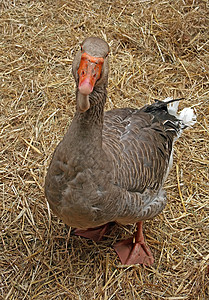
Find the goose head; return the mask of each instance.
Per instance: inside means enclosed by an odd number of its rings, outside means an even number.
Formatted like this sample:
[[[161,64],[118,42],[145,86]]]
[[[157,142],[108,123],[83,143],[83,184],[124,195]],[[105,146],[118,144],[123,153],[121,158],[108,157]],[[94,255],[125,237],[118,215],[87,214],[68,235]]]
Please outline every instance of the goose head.
[[[98,87],[105,86],[108,78],[108,60],[109,46],[105,41],[100,38],[96,37],[90,37],[85,39],[81,45],[81,48],[76,55],[73,61],[72,70],[75,80],[77,88],[77,104],[79,112],[84,112],[90,108],[89,95]]]

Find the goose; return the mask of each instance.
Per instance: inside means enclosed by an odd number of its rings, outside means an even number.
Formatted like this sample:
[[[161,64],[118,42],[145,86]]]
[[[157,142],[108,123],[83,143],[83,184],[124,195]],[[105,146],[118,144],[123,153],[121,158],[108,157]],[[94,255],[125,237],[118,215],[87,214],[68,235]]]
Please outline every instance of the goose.
[[[173,148],[175,140],[180,136],[182,131],[196,122],[196,116],[192,108],[185,108],[177,114],[179,99],[168,98],[163,101],[158,100],[139,109],[135,108],[119,108],[104,112],[104,107],[107,95],[108,73],[108,59],[109,47],[105,40],[98,37],[88,37],[83,42],[72,63],[72,71],[76,85],[76,111],[73,119],[63,139],[56,148],[49,166],[45,180],[45,195],[52,211],[68,226],[75,228],[74,234],[100,241],[113,222],[125,225],[136,223],[137,227],[136,233],[131,238],[117,242],[114,247],[123,265],[141,264],[148,265],[154,264],[154,258],[143,236],[143,222],[156,216],[164,209],[167,201],[163,185],[172,166]]]

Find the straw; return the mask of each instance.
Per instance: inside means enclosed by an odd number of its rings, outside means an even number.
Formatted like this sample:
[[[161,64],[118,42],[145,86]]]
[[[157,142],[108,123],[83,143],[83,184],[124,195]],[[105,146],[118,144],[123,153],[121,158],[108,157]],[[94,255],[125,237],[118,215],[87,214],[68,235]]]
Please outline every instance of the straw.
[[[209,52],[208,1],[170,1],[166,0],[146,1],[96,1],[60,0],[32,1],[22,0],[10,1],[2,0],[1,4],[0,27],[0,110],[1,192],[0,213],[1,217],[0,234],[0,298],[5,300],[16,299],[61,299],[115,299],[167,299],[171,300],[184,299],[191,299],[205,300],[209,298],[209,186],[208,182],[209,148],[209,70],[208,66]],[[83,39],[92,35],[99,36],[107,40],[110,45],[110,69],[108,95],[106,109],[121,107],[140,107],[157,99],[161,100],[167,97],[185,98],[180,102],[180,109],[189,106],[194,106],[197,113],[198,120],[194,127],[184,132],[181,138],[175,143],[174,165],[165,185],[168,201],[166,208],[160,215],[144,224],[145,238],[155,257],[155,262],[152,267],[134,266],[121,266],[112,246],[117,240],[130,237],[135,229],[135,225],[122,227],[116,225],[108,235],[98,244],[73,235],[65,226],[47,207],[43,189],[46,171],[56,146],[62,138],[73,117],[75,110],[75,86],[71,71],[72,60]]]

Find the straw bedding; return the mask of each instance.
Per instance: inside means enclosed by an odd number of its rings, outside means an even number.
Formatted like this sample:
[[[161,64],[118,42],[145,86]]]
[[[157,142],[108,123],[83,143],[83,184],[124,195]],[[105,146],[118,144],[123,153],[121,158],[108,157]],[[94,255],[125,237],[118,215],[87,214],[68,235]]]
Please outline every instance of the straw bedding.
[[[0,118],[1,190],[0,213],[1,217],[0,234],[0,299],[177,299],[209,299],[209,186],[208,182],[209,148],[208,124],[209,120],[209,41],[209,4],[207,0],[184,0],[128,1],[124,0],[92,1],[67,0],[53,1],[2,0],[0,20],[0,95],[1,113]],[[43,191],[44,179],[51,156],[72,118],[75,110],[75,87],[71,72],[71,62],[80,43],[86,36],[97,35],[107,40],[111,47],[110,58],[111,68],[106,109],[117,107],[139,107],[156,99],[163,99],[167,97],[185,97],[179,107],[194,106],[199,120],[193,128],[185,132],[175,146],[174,166],[165,185],[168,199],[168,204],[163,212],[157,217],[145,223],[145,237],[156,259],[153,267],[133,266],[121,266],[112,246],[115,241],[128,236],[135,230],[134,225],[125,227],[115,226],[110,234],[97,244],[80,237],[75,237],[48,208]]]

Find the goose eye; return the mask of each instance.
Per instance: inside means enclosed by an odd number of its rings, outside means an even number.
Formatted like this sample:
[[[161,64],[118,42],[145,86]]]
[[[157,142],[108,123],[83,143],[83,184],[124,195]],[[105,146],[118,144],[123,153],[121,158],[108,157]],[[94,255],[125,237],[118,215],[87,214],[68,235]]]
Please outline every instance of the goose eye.
[[[81,44],[81,52],[83,50],[83,46]]]

